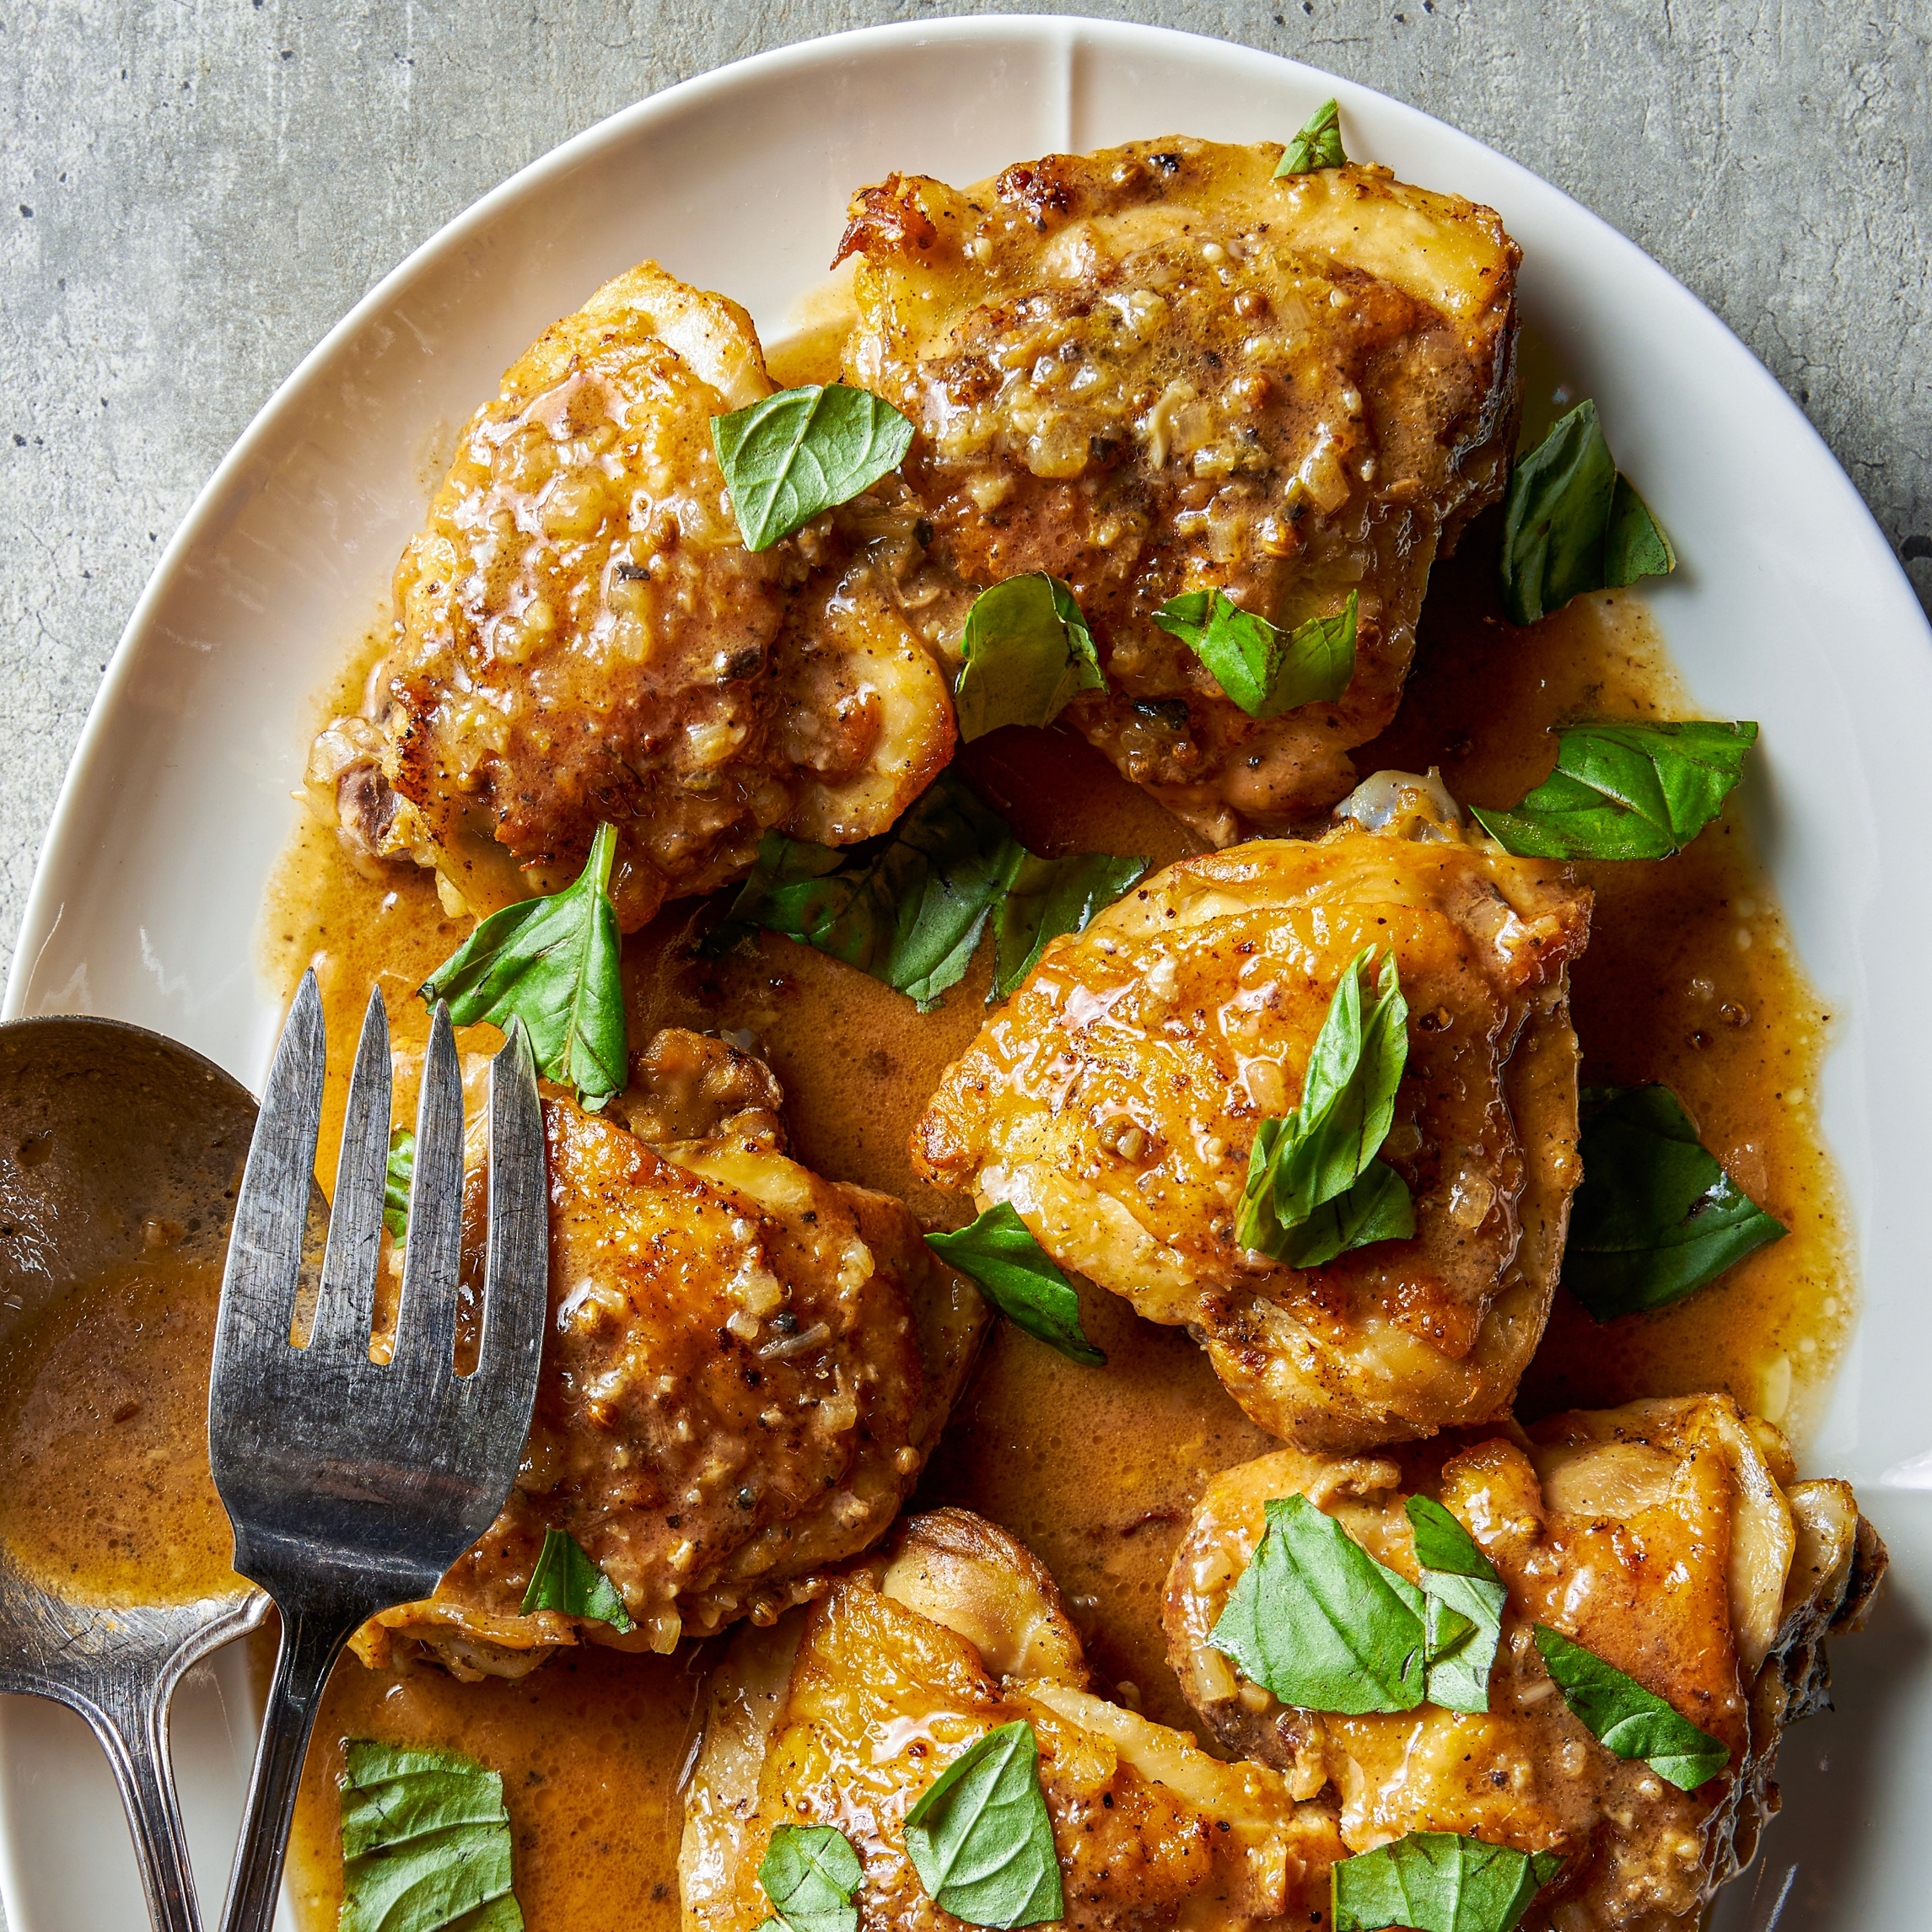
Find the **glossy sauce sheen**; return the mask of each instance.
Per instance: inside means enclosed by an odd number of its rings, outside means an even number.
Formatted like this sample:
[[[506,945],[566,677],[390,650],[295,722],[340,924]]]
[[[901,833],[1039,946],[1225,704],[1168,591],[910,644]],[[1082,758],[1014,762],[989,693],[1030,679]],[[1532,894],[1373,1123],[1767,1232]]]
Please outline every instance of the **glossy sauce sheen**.
[[[1736,810],[1674,861],[1581,869],[1598,895],[1591,946],[1574,975],[1574,1015],[1591,1081],[1666,1080],[1680,1092],[1714,1153],[1794,1231],[1676,1310],[1598,1328],[1563,1298],[1522,1393],[1522,1413],[1696,1389],[1721,1389],[1803,1434],[1851,1315],[1850,1269],[1834,1176],[1819,1144],[1813,1101],[1829,1019],[1800,973]],[[1113,1297],[1084,1292],[1083,1321],[1110,1364],[1083,1370],[1006,1327],[996,1331],[917,1499],[969,1504],[1030,1543],[1065,1590],[1099,1677],[1149,1715],[1189,1728],[1159,1630],[1159,1586],[1192,1507],[1214,1472],[1274,1446],[1235,1410],[1184,1332],[1144,1324]],[[338,1666],[305,1778],[292,1870],[308,1926],[332,1926],[340,1885],[336,1774],[345,1735],[436,1741],[500,1768],[516,1833],[516,1889],[533,1932],[669,1932],[679,1921],[672,1865],[699,1654],[665,1660],[579,1651],[514,1684],[459,1685],[429,1670],[405,1678]],[[906,1140],[944,1065],[968,1042],[984,1014],[986,957],[932,1015],[855,971],[771,936],[722,961],[693,961],[688,939],[709,915],[685,902],[626,944],[633,1049],[660,1025],[752,1028],[786,1089],[796,1155],[823,1173],[897,1192],[931,1223],[960,1224],[971,1207],[913,1177]],[[1423,618],[1422,656],[1395,727],[1358,757],[1359,770],[1437,765],[1462,799],[1507,805],[1545,774],[1554,754],[1545,728],[1563,716],[1695,716],[1640,602],[1617,593],[1585,600],[1526,633],[1505,627],[1494,611],[1492,517],[1441,570]],[[320,1171],[331,1176],[345,1077],[369,985],[382,984],[399,1041],[398,1118],[406,1117],[425,1016],[412,989],[466,934],[468,922],[443,918],[428,875],[357,875],[329,832],[305,826],[289,853],[267,923],[271,968],[284,989],[313,962],[328,1006],[333,1077]],[[1069,733],[1002,732],[964,750],[961,766],[1034,850],[1139,852],[1161,865],[1192,849],[1187,833]],[[463,1040],[472,1074],[497,1036],[475,1028]],[[352,697],[368,660],[343,681]]]
[[[0,1343],[0,1538],[24,1573],[69,1601],[178,1604],[243,1588],[230,1569],[233,1536],[208,1472],[206,1425],[208,1376],[222,1271],[218,1262],[183,1261],[162,1253],[74,1288]]]

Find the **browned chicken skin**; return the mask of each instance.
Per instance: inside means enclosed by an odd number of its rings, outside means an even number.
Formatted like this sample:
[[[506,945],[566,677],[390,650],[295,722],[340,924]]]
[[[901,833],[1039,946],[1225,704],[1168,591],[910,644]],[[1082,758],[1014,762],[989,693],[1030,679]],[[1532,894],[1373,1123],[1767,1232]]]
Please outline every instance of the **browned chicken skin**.
[[[1122,770],[1216,844],[1286,825],[1333,802],[1355,782],[1347,752],[1385,727],[1398,702],[1431,563],[1471,516],[1501,495],[1516,422],[1515,247],[1492,210],[1397,182],[1386,169],[1357,164],[1274,180],[1280,149],[1175,137],[1017,164],[976,190],[896,175],[856,196],[841,256],[857,253],[858,322],[845,349],[847,377],[886,398],[921,428],[903,474],[929,520],[934,560],[957,584],[979,587],[1041,569],[1069,582],[1101,643],[1111,691],[1079,698],[1068,715]],[[1283,626],[1340,611],[1350,589],[1360,595],[1356,678],[1341,700],[1257,721],[1235,707],[1186,646],[1150,622],[1165,600],[1210,586]]]
[[[1567,968],[1587,937],[1589,897],[1554,866],[1513,858],[1445,822],[1426,783],[1390,779],[1402,812],[1373,832],[1348,820],[1320,841],[1262,841],[1175,864],[1047,950],[1027,980],[947,1074],[913,1137],[914,1160],[932,1180],[1012,1204],[1055,1262],[1128,1299],[1144,1316],[1194,1330],[1233,1396],[1259,1425],[1304,1447],[1366,1447],[1493,1417],[1505,1411],[1547,1320],[1577,1169],[1575,1041],[1567,1018]],[[1235,1220],[1257,1125],[1296,1105],[1310,1051],[1343,971],[1364,947],[1393,950],[1410,1011],[1407,1066],[1383,1154],[1414,1194],[1416,1235],[1344,1252],[1327,1266],[1302,1272],[1238,1246]]]
[[[711,441],[711,418],[771,393],[751,320],[735,303],[685,287],[648,262],[616,278],[530,347],[463,432],[455,461],[396,569],[395,642],[373,678],[365,716],[336,719],[317,739],[308,778],[315,808],[363,853],[435,866],[447,901],[478,913],[568,883],[580,869],[600,821],[620,831],[612,894],[625,930],[643,924],[665,897],[707,891],[741,876],[769,827],[841,843],[884,829],[945,763],[955,738],[949,693],[929,654],[846,554],[827,518],[760,554],[744,548]]]
[[[777,1083],[761,1063],[718,1041],[670,1030],[652,1041],[626,1106],[632,1129],[557,1101],[546,1103],[550,1176],[552,1318],[529,1449],[512,1496],[490,1531],[454,1565],[432,1599],[382,1613],[356,1639],[363,1660],[379,1664],[398,1642],[418,1641],[458,1674],[521,1675],[558,1645],[586,1639],[663,1650],[744,1615],[764,1621],[826,1586],[829,1568],[866,1549],[885,1532],[938,1436],[987,1317],[974,1287],[938,1262],[901,1203],[864,1188],[824,1181],[785,1155]],[[621,1590],[637,1629],[519,1608],[547,1528],[567,1529]]]
[[[912,1519],[901,1531],[890,1558],[852,1571],[811,1608],[740,1638],[713,1682],[702,1749],[688,1785],[679,1880],[687,1932],[755,1932],[771,1915],[756,1873],[777,1824],[831,1825],[846,1833],[864,1865],[859,1923],[869,1932],[947,1932],[959,1924],[929,1899],[905,1851],[901,1823],[910,1807],[961,1751],[996,1726],[1024,1719],[1040,1746],[1041,1784],[1059,1857],[1068,1927],[1128,1932],[1319,1927],[1327,1902],[1327,1869],[1341,1849],[1330,1810],[1293,1805],[1279,1773],[1256,1764],[1224,1765],[1179,1734],[1093,1695],[1078,1639],[1055,1585],[1035,1558],[1003,1530],[968,1512],[951,1509]]]
[[[1854,1628],[1884,1566],[1884,1550],[1842,1482],[1797,1483],[1788,1444],[1725,1397],[1691,1397],[1553,1417],[1530,1429],[1445,1436],[1426,1445],[1348,1459],[1283,1451],[1226,1472],[1209,1487],[1171,1569],[1165,1610],[1171,1654],[1184,1693],[1225,1746],[1283,1769],[1298,1798],[1338,1798],[1341,1833],[1352,1854],[1416,1831],[1457,1831],[1565,1862],[1524,1924],[1656,1932],[1686,1923],[1749,1860],[1777,1794],[1770,1778],[1781,1728],[1823,1703],[1825,1634]],[[1423,1706],[1407,1713],[1351,1716],[1294,1710],[1240,1675],[1208,1635],[1262,1536],[1267,1499],[1305,1494],[1382,1563],[1414,1580],[1418,1570],[1403,1499],[1413,1493],[1441,1501],[1480,1545],[1510,1590],[1485,1715]],[[1530,1638],[1534,1623],[1556,1628],[1631,1676],[1732,1750],[1730,1769],[1688,1794],[1599,1744],[1557,1693]]]

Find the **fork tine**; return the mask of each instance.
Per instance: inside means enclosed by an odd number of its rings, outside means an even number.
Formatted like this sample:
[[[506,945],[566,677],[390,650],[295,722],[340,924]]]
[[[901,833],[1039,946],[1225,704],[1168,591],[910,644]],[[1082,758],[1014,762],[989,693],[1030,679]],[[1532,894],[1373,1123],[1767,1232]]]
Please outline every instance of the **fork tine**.
[[[491,1066],[488,1240],[482,1334],[474,1383],[490,1405],[485,1422],[486,1456],[492,1465],[505,1456],[519,1458],[528,1432],[536,1381],[529,1367],[540,1357],[547,1314],[548,1251],[544,1130],[531,1047],[519,1021]]]
[[[392,1364],[427,1388],[453,1377],[455,1327],[460,1258],[463,1182],[463,1096],[453,1029],[446,1004],[438,1002],[422,1069],[404,1276]]]
[[[379,1255],[391,1099],[389,1030],[381,992],[372,989],[350,1084],[318,1307],[310,1346],[367,1356],[373,1319],[374,1275]]]
[[[247,1375],[246,1363],[288,1344],[300,1273],[323,1096],[326,1046],[322,1007],[313,970],[303,977],[277,1046],[233,1218],[218,1325],[214,1375],[218,1380],[228,1364],[233,1373]]]

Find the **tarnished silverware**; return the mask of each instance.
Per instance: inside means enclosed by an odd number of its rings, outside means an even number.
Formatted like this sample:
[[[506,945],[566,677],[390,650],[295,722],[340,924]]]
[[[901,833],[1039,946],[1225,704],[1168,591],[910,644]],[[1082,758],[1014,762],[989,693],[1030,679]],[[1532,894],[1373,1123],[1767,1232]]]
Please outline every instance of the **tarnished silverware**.
[[[428,1595],[457,1556],[484,1531],[506,1499],[524,1450],[535,1397],[546,1304],[547,1240],[543,1135],[531,1053],[519,1029],[494,1059],[490,1075],[487,1254],[479,1359],[472,1374],[455,1374],[455,1349],[461,1226],[463,1105],[455,1045],[446,1008],[437,1006],[422,1074],[402,1289],[390,1360],[379,1364],[369,1353],[392,1095],[388,1031],[379,993],[371,998],[352,1077],[326,1256],[308,1346],[293,1346],[308,1197],[323,1099],[326,1045],[320,997],[310,973],[296,996],[275,1056],[234,1216],[209,1397],[211,1467],[235,1531],[235,1569],[266,1589],[282,1615],[282,1643],[223,1921],[224,1932],[266,1932],[272,1918],[301,1768],[328,1671],[352,1629],[378,1611]]]
[[[0,1025],[0,1334],[31,1319],[66,1293],[148,1252],[147,1230],[169,1222],[184,1230],[176,1253],[213,1262],[221,1256],[256,1115],[253,1097],[218,1067],[164,1037],[116,1020],[51,1017]],[[84,1717],[105,1749],[126,1811],[152,1922],[159,1932],[196,1932],[195,1892],[168,1753],[168,1705],[179,1679],[196,1661],[263,1618],[268,1598],[238,1583],[229,1592],[170,1606],[70,1601],[28,1577],[0,1544],[0,1690],[57,1699]]]

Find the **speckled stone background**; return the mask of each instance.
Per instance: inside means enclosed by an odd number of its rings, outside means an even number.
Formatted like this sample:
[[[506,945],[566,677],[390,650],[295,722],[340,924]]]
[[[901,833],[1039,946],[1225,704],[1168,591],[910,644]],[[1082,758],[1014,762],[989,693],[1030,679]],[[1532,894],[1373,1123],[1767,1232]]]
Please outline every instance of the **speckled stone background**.
[[[0,229],[0,948],[10,952],[48,812],[101,670],[155,559],[207,476],[283,376],[357,297],[440,224],[519,166],[622,105],[688,76],[779,43],[934,10],[907,0],[780,0],[762,8],[616,0],[8,0],[0,8],[5,186]],[[1274,0],[1284,6],[1089,0],[1089,10],[1163,22],[1296,56],[1388,91],[1472,132],[1569,191],[1649,250],[1715,309],[1765,360],[1828,439],[1932,605],[1932,0]]]

